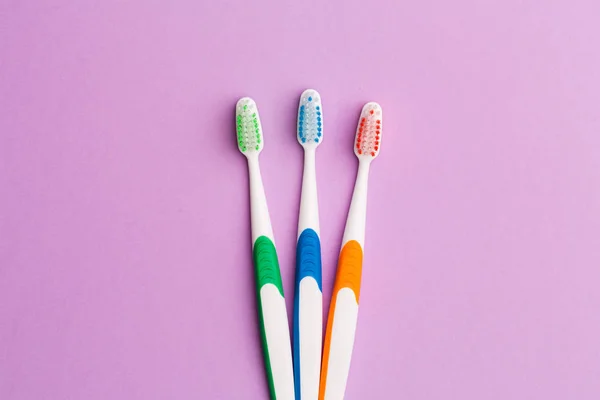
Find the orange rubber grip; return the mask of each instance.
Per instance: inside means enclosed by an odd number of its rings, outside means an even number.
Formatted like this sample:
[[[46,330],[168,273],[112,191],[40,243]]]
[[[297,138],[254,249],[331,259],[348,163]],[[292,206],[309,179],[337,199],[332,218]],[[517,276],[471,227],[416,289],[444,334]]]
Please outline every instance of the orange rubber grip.
[[[328,318],[324,344],[319,393],[319,400],[324,400],[327,375],[328,369],[332,328],[336,305],[337,295],[342,288],[350,288],[355,294],[357,304],[359,303],[362,269],[363,251],[359,243],[354,240],[350,240],[343,247],[340,254],[338,264],[335,282],[332,294]]]

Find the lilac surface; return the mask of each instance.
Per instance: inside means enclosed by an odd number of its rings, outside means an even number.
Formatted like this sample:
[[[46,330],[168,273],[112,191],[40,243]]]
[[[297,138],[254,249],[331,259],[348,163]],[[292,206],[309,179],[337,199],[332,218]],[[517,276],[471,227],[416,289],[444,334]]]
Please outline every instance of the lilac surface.
[[[324,99],[325,139],[317,158],[324,259],[324,296],[328,302],[357,163],[350,147],[361,104],[375,99],[384,109],[383,149],[371,169],[364,274],[356,344],[346,398],[355,399],[564,399],[600,399],[600,96],[599,3],[595,1],[301,1],[27,1],[3,0],[0,11],[0,400],[78,399],[266,399],[267,393],[258,337],[251,262],[246,164],[235,146],[233,107],[239,96],[251,95],[259,104],[266,142],[261,161],[290,313],[293,295],[294,256],[303,152],[293,136],[298,96],[308,86],[320,91]]]

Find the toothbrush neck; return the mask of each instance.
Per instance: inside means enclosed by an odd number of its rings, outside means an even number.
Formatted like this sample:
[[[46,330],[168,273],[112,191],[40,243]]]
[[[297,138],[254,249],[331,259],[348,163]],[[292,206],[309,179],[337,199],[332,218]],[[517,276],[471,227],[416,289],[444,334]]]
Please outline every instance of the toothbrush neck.
[[[273,234],[268,210],[266,197],[261,176],[258,159],[258,155],[251,155],[248,160],[250,191],[251,220],[252,230],[252,243],[254,244],[259,236],[265,236],[272,240],[273,240]]]
[[[305,149],[304,152],[304,172],[306,172],[307,166],[311,167],[311,164],[314,168],[315,158],[316,153],[315,149]]]
[[[319,235],[319,221],[318,202],[316,177],[315,154],[315,148],[311,149],[305,149],[304,164],[302,186],[300,206],[300,210],[298,228],[298,238],[304,230],[309,228],[314,230]]]
[[[358,168],[357,179],[365,179],[365,185],[368,177],[370,166],[371,161],[369,160],[359,160],[359,164]]]
[[[258,177],[259,179],[260,177],[260,170],[258,158],[258,155],[251,155],[247,158],[250,177],[250,179],[253,179],[253,175]],[[261,179],[261,183],[262,185],[262,181]]]
[[[343,245],[350,240],[356,240],[364,249],[364,242],[366,223],[367,195],[368,181],[370,162],[372,160],[359,159],[359,165],[350,208],[348,214],[343,240]]]

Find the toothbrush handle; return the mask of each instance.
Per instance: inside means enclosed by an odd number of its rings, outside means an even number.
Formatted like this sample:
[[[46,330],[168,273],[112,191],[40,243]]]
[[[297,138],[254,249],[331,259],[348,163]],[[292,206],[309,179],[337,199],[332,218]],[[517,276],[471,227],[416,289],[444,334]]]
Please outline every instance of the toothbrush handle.
[[[324,346],[319,395],[319,400],[342,400],[344,396],[350,365],[356,329],[361,282],[363,251],[359,243],[352,239],[344,245],[340,254],[336,278],[331,301]]]
[[[313,229],[307,228],[300,234],[297,245],[296,260],[296,274],[294,320],[294,369],[297,399],[316,399],[318,395],[321,360],[322,332],[322,280],[321,249],[319,236]]]
[[[271,240],[265,236],[261,236],[255,242],[253,252],[258,298],[258,305],[261,335],[265,363],[271,399],[284,400],[295,400],[294,381],[289,327],[281,277],[275,246]]]

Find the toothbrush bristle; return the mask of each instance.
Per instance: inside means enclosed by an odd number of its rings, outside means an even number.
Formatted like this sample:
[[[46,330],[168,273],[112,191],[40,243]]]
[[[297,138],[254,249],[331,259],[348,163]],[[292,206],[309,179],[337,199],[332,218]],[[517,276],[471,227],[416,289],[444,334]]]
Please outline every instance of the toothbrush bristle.
[[[378,154],[380,149],[382,129],[382,110],[379,104],[373,102],[369,102],[363,107],[356,132],[354,148],[355,154],[358,156],[365,156],[375,158]]]
[[[302,93],[299,106],[298,115],[297,135],[299,143],[302,145],[312,144],[317,145],[323,140],[323,114],[321,97],[316,90],[308,89]]]
[[[236,105],[236,127],[238,147],[240,151],[244,153],[261,151],[263,147],[263,134],[257,107],[255,102],[250,98],[246,97],[239,100]]]

